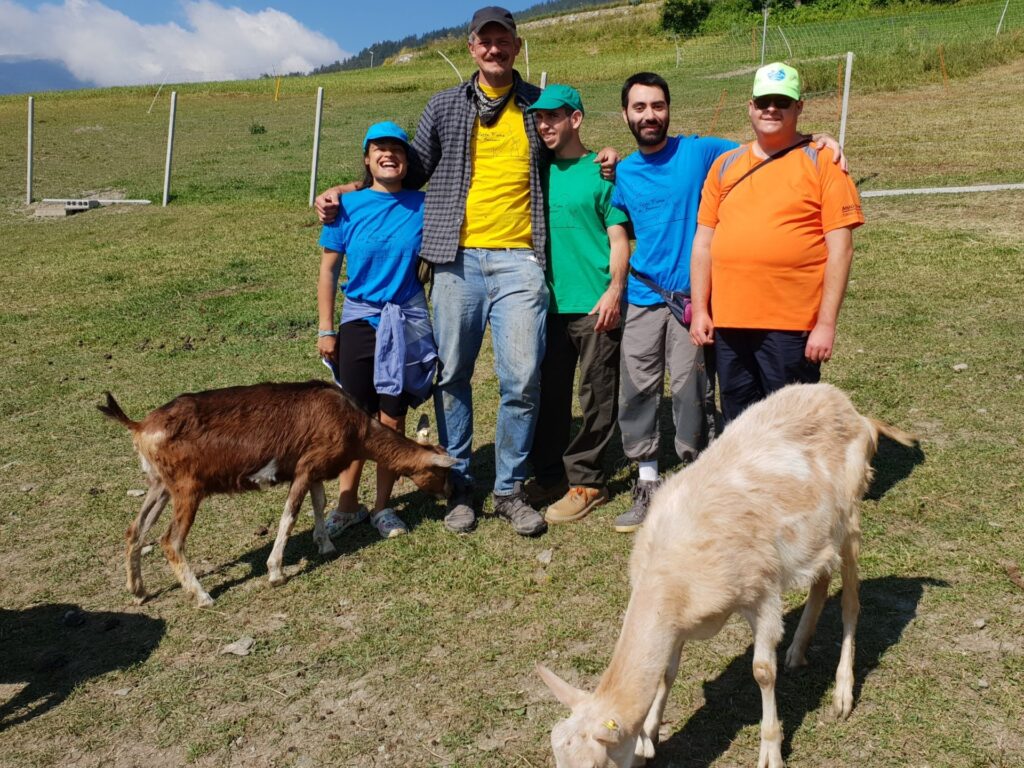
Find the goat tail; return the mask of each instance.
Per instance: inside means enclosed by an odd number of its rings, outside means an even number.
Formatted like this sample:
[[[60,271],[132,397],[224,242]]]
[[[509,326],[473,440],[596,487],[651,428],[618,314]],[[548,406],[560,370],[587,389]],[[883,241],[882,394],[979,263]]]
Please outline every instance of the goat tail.
[[[920,440],[918,436],[904,431],[894,426],[882,421],[868,417],[868,421],[872,432],[874,442],[877,444],[879,435],[883,435],[905,446],[911,447],[918,444]]]
[[[105,416],[120,423],[128,429],[134,430],[139,427],[139,422],[134,421],[128,417],[109,391],[105,393],[106,397],[106,405],[98,405],[97,409]]]

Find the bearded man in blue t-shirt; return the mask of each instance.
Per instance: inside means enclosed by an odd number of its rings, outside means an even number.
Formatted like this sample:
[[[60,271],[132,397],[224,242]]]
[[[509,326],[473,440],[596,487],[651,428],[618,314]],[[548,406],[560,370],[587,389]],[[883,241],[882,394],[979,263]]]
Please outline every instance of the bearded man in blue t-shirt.
[[[716,157],[738,147],[736,142],[714,137],[683,136],[669,137],[670,94],[667,82],[655,73],[641,72],[627,79],[621,93],[624,119],[637,141],[638,150],[619,163],[612,204],[629,214],[637,241],[630,262],[620,361],[619,423],[625,456],[639,465],[639,478],[634,485],[632,507],[614,521],[617,532],[632,532],[643,523],[651,495],[659,484],[658,465],[659,441],[658,411],[666,365],[669,373],[675,431],[674,448],[681,461],[691,461],[714,432],[714,401],[705,364],[704,349],[692,345],[686,325],[672,313],[681,314],[690,289],[690,256],[703,180]]]

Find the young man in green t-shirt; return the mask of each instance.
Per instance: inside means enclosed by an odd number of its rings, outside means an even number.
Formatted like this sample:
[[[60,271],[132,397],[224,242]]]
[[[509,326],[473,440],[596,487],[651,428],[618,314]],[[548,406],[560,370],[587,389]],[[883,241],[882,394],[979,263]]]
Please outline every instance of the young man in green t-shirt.
[[[525,489],[535,507],[552,501],[544,516],[549,524],[579,520],[608,499],[603,457],[616,423],[619,375],[620,314],[630,254],[625,213],[611,205],[613,184],[601,177],[595,154],[584,147],[578,133],[584,116],[581,97],[573,87],[550,84],[528,111],[535,114],[539,137],[554,154],[545,182],[549,237],[546,274],[550,295],[546,335],[546,352],[541,368],[541,396],[536,431],[531,456],[536,478]],[[573,379],[578,362],[580,370],[579,398],[583,423],[570,441]]]

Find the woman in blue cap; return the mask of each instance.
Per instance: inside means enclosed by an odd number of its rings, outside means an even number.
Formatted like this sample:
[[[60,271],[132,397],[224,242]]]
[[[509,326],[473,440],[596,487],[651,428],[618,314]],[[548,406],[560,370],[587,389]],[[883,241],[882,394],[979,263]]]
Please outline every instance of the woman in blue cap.
[[[362,189],[342,196],[338,218],[323,227],[319,243],[323,248],[318,285],[319,328],[317,345],[322,358],[333,365],[339,385],[385,425],[404,433],[407,408],[421,404],[430,394],[437,358],[423,289],[416,272],[422,237],[424,193],[401,188],[407,169],[408,135],[394,122],[386,121],[370,126],[363,143],[363,159],[366,171]],[[396,475],[378,465],[375,503],[371,513],[357,501],[362,466],[360,462],[339,477],[339,507],[328,516],[327,527],[332,536],[368,517],[385,539],[406,533],[408,529],[389,504]],[[346,263],[347,281],[339,287],[345,296],[339,324],[335,330],[335,302],[343,259]]]

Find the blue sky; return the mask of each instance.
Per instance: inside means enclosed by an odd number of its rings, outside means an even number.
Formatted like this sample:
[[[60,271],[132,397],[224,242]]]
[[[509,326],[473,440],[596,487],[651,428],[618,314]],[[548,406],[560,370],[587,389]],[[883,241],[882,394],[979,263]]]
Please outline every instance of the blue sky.
[[[351,0],[135,0],[0,0],[0,61],[47,59],[59,62],[79,80],[102,86],[170,82],[253,78],[263,73],[301,71],[342,59],[379,40],[401,38],[439,28],[467,23],[473,12],[488,0],[392,0],[385,2]],[[533,1],[505,2],[513,12],[530,6]]]

